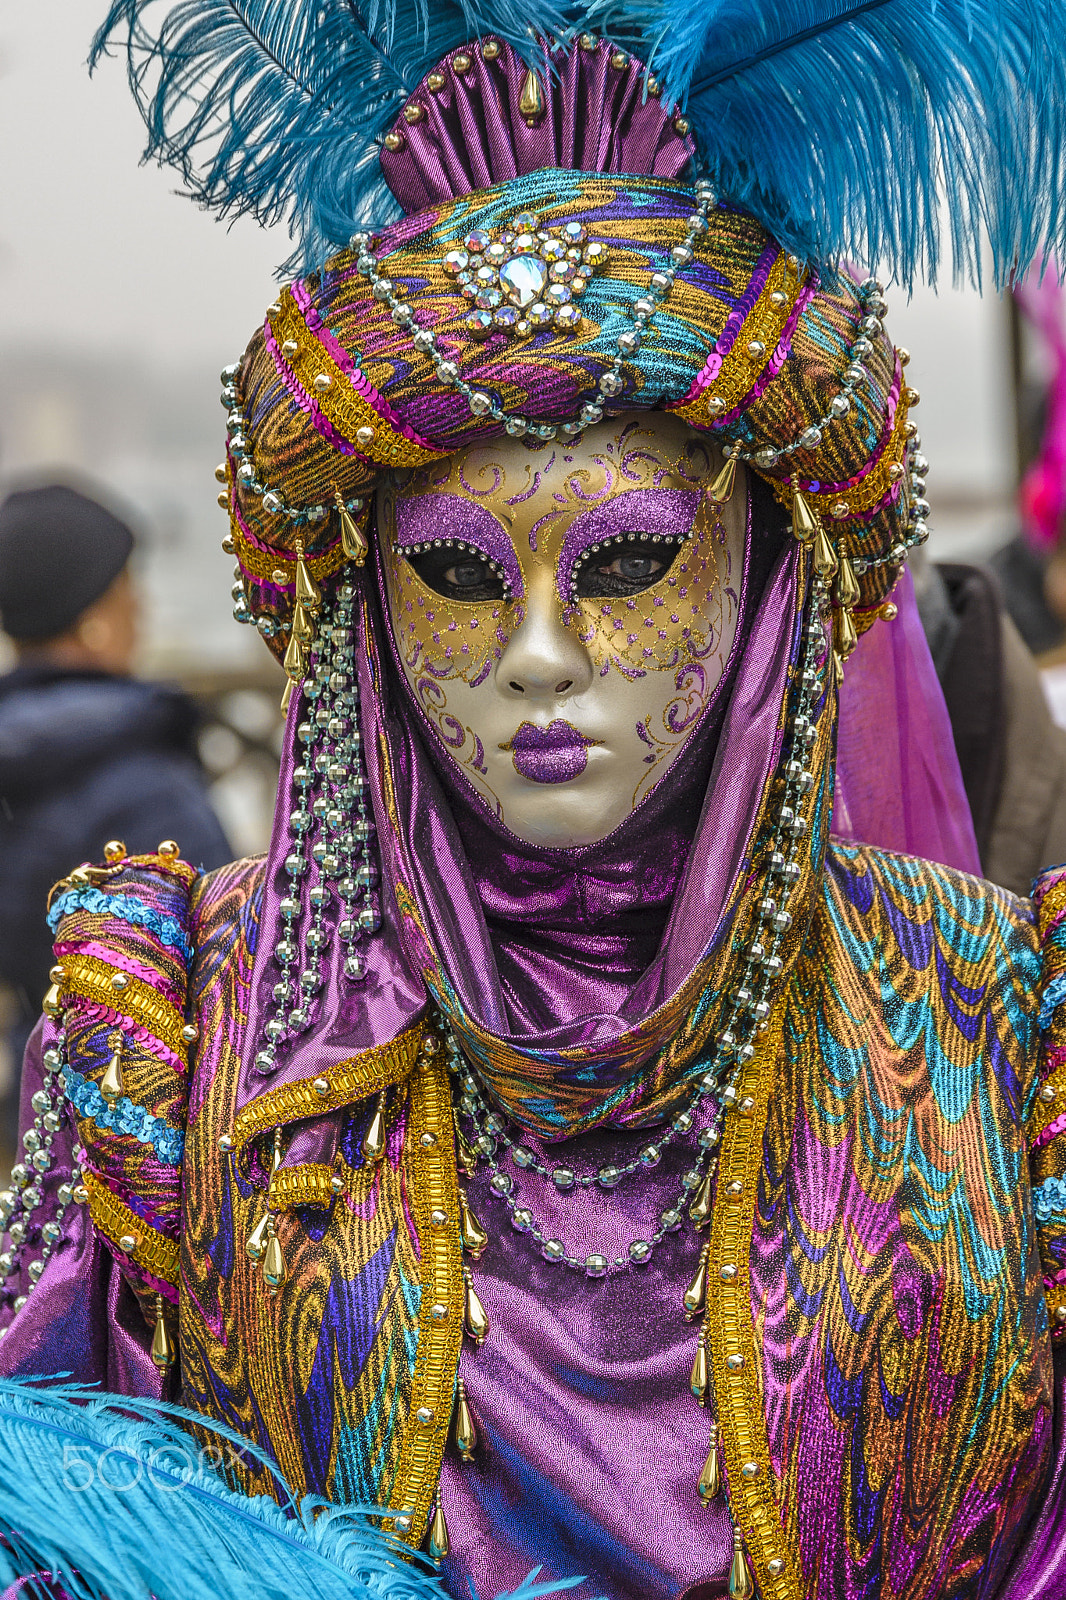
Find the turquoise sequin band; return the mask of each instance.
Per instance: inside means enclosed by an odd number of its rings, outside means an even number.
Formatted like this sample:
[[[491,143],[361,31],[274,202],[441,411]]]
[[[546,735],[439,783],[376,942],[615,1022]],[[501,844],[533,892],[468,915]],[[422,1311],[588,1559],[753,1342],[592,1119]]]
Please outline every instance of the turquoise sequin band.
[[[97,1084],[68,1066],[62,1076],[66,1097],[79,1115],[94,1120],[99,1128],[130,1135],[139,1142],[151,1146],[160,1162],[175,1168],[181,1166],[184,1144],[183,1131],[171,1128],[163,1119],[156,1117],[124,1096],[118,1099],[113,1107],[109,1107]]]
[[[191,962],[193,952],[188,937],[177,919],[159,912],[135,897],[116,894],[106,894],[94,887],[67,890],[55,900],[48,914],[49,926],[54,933],[62,918],[78,910],[115,917],[132,925],[141,927],[156,935],[163,944],[179,952],[187,965]]]

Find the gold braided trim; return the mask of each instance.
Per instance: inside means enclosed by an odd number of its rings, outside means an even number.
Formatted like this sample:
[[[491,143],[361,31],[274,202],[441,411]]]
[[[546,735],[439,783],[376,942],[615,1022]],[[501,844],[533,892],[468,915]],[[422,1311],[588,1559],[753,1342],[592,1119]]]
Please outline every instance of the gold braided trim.
[[[277,547],[267,551],[260,550],[251,543],[241,523],[231,483],[230,492],[230,532],[238,562],[246,573],[265,582],[277,583],[273,575],[280,570],[285,574],[278,587],[291,587],[295,585],[297,555],[295,551]],[[319,582],[337,572],[348,561],[339,536],[329,548],[317,555],[306,555],[305,560],[313,579]],[[364,523],[369,517],[369,507],[362,519]]]
[[[848,489],[817,492],[808,489],[801,478],[800,486],[813,508],[827,521],[844,521],[874,510],[882,501],[896,483],[905,477],[904,461],[908,440],[907,432],[909,404],[904,397],[910,392],[904,386],[898,402],[892,430],[881,456],[869,472]]]
[[[269,319],[272,332],[279,346],[291,341],[297,345],[296,353],[284,357],[305,392],[313,397],[330,424],[370,462],[391,468],[418,467],[446,457],[452,453],[450,449],[427,447],[414,443],[397,430],[360,393],[307,326],[290,290],[286,287],[279,299],[280,311]],[[316,388],[314,379],[324,375],[330,379],[329,387],[322,391]],[[372,429],[372,434],[364,440],[356,437],[362,429]]]
[[[1066,1339],[1066,1284],[1059,1284],[1045,1290],[1045,1294],[1050,1334],[1055,1341]]]
[[[142,1268],[156,1278],[176,1288],[179,1281],[179,1245],[161,1234],[126,1205],[93,1172],[83,1171],[82,1181],[89,1194],[89,1209],[93,1225],[108,1238],[128,1261]],[[122,1250],[119,1241],[125,1237],[133,1237],[137,1243],[132,1251]]]
[[[779,252],[762,290],[741,326],[716,378],[698,393],[692,402],[668,405],[665,409],[679,415],[694,426],[708,428],[717,425],[722,417],[736,408],[750,391],[774,354],[805,283],[802,269],[797,270],[784,252]],[[754,342],[763,348],[753,354],[748,348]],[[779,303],[774,303],[774,294],[785,296]]]
[[[456,1161],[449,1075],[443,1050],[430,1058],[423,1055],[411,1082],[409,1122],[404,1154],[410,1176],[410,1192],[421,1257],[421,1290],[417,1345],[409,1415],[401,1427],[399,1461],[388,1504],[395,1515],[384,1524],[414,1548],[421,1544],[438,1486],[443,1455],[449,1433],[463,1333],[464,1292]],[[400,1513],[409,1524],[396,1523]]]
[[[76,953],[62,956],[61,962],[65,975],[61,988],[65,996],[77,997],[109,1007],[145,1028],[172,1052],[185,1060],[188,1048],[182,1037],[184,1020],[173,1005],[162,997],[150,984],[94,956]],[[116,976],[126,980],[116,987]]]
[[[303,1206],[328,1208],[335,1197],[332,1187],[333,1167],[319,1163],[305,1163],[288,1168],[282,1168],[272,1174],[269,1184],[267,1202],[270,1208],[277,1211]]]
[[[856,607],[851,610],[851,615],[857,636],[860,637],[870,630],[878,620],[893,621],[898,614],[898,608],[890,599],[879,604],[863,608]]]
[[[706,1348],[711,1361],[719,1425],[725,1455],[731,1512],[742,1533],[763,1600],[799,1600],[804,1591],[794,1554],[788,1545],[775,1495],[775,1479],[769,1451],[752,1314],[749,1263],[752,1229],[770,1094],[787,1003],[780,998],[764,1034],[757,1036],[756,1053],[745,1067],[738,1088],[737,1109],[727,1115],[723,1134],[708,1257],[708,1305],[705,1329]]]
[[[239,1112],[232,1131],[235,1153],[240,1154],[250,1141],[266,1130],[309,1118],[363,1099],[382,1089],[403,1081],[410,1075],[418,1060],[425,1028],[420,1019],[386,1044],[369,1049],[339,1064],[328,1073],[280,1086],[258,1097]]]

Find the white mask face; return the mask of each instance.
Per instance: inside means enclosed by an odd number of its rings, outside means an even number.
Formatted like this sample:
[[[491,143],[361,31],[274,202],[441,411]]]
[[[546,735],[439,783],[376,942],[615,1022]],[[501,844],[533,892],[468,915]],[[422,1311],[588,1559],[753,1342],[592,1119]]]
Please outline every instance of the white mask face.
[[[707,492],[722,463],[715,445],[666,413],[651,412],[602,422],[574,443],[534,447],[510,439],[470,448],[379,493],[378,516],[391,621],[400,660],[414,696],[449,757],[507,828],[523,842],[556,848],[594,843],[612,832],[664,776],[686,746],[725,669],[736,633],[746,517],[745,483],[741,472],[730,502],[718,507]]]

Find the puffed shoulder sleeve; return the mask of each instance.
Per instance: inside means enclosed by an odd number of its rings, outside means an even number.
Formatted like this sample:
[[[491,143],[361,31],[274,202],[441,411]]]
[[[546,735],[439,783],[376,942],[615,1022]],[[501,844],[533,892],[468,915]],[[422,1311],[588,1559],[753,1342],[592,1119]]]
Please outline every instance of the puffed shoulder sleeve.
[[[1034,881],[1033,898],[1042,949],[1044,972],[1039,1018],[1042,1043],[1037,1087],[1027,1126],[1033,1199],[1051,1334],[1056,1346],[1066,1346],[1066,864],[1044,872]]]
[[[108,1316],[133,1316],[157,1366],[168,1365],[178,1293],[180,1183],[188,1098],[188,1058],[197,1030],[185,1020],[190,959],[189,900],[196,873],[167,841],[155,855],[128,857],[115,845],[107,863],[79,867],[53,889],[49,911],[56,951],[42,1037],[27,1056],[23,1102],[22,1159],[12,1172],[12,1187],[0,1200],[9,1236],[0,1263],[5,1273],[4,1313],[15,1313],[5,1333],[4,1351],[26,1344],[22,1325],[55,1329],[59,1306],[74,1300],[72,1273],[107,1282]],[[140,1309],[118,1296],[121,1282],[131,1290]],[[78,1368],[81,1351],[70,1349],[69,1366]]]

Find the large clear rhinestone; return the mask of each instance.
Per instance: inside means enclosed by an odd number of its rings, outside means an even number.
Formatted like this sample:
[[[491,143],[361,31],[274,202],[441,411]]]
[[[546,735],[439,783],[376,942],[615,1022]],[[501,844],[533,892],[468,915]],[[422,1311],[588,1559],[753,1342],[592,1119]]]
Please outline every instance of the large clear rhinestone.
[[[499,280],[508,299],[519,308],[526,308],[539,299],[548,281],[548,266],[535,256],[524,255],[510,258],[499,269]]]

